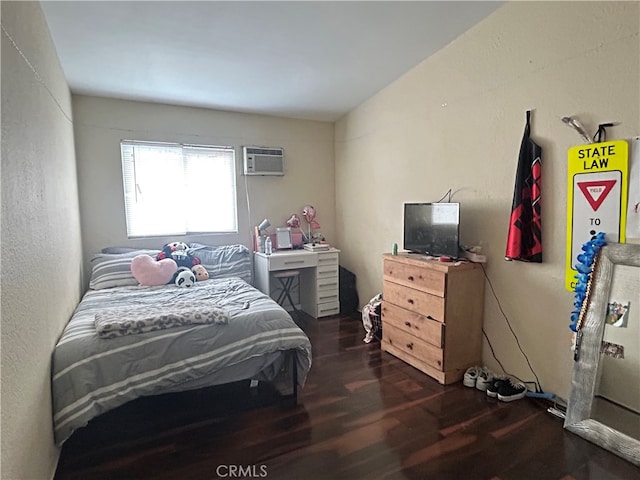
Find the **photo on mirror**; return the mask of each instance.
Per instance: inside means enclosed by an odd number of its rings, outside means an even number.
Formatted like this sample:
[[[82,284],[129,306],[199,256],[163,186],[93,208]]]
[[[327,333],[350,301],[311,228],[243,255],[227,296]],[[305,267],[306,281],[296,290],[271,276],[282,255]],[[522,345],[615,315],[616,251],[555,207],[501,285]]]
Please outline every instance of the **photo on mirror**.
[[[607,313],[606,320],[606,324],[616,327],[627,327],[629,307],[630,307],[630,302],[625,303],[613,301],[608,303]]]
[[[617,344],[605,341],[603,341],[601,345],[601,354],[608,356],[612,358],[620,359],[624,359],[624,346]]]

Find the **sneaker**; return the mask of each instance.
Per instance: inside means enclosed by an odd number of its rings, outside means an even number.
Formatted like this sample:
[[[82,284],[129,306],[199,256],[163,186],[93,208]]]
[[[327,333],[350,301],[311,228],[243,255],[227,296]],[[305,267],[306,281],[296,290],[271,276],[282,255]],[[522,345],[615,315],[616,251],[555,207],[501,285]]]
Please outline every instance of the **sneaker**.
[[[486,395],[495,399],[498,395],[499,388],[504,384],[509,382],[507,378],[501,377],[495,377],[486,385]]]
[[[478,376],[475,385],[478,390],[482,391],[486,391],[489,385],[492,383],[495,376],[491,371],[485,368],[483,368],[478,372]]]
[[[519,382],[509,379],[508,381],[504,382],[499,386],[497,395],[499,400],[506,402],[517,400],[523,398],[526,394],[527,389],[526,389],[525,385]]]
[[[474,366],[467,369],[464,375],[463,380],[463,385],[467,387],[474,388],[476,384],[477,379],[481,370],[481,368],[477,366]]]

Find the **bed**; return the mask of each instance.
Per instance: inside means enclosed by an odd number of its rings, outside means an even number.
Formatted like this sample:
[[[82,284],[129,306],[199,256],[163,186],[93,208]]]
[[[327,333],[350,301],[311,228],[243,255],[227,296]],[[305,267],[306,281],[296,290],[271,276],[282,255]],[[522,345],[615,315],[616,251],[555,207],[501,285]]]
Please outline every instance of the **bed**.
[[[138,397],[190,390],[248,379],[273,382],[283,394],[296,394],[304,385],[312,360],[310,341],[285,310],[268,296],[251,286],[251,262],[249,249],[241,245],[214,247],[192,244],[211,278],[188,288],[179,288],[172,284],[152,287],[139,287],[127,268],[134,256],[141,254],[153,255],[154,251],[135,251],[120,253],[103,253],[93,257],[90,288],[80,302],[55,347],[52,366],[53,422],[56,444],[61,445],[77,429],[87,424],[91,419]],[[177,306],[200,313],[203,307],[216,315],[174,316]],[[165,316],[158,320],[158,305]]]

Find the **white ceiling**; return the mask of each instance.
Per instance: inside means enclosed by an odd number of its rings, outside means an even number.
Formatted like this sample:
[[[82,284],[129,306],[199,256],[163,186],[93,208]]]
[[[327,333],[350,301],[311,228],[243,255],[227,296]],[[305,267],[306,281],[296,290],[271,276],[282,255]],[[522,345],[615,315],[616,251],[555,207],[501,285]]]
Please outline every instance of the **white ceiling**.
[[[50,31],[71,90],[75,93],[327,121],[334,121],[450,42],[494,11],[502,2],[468,1],[369,1],[363,2],[257,1],[80,1],[76,2],[42,1],[42,5]]]

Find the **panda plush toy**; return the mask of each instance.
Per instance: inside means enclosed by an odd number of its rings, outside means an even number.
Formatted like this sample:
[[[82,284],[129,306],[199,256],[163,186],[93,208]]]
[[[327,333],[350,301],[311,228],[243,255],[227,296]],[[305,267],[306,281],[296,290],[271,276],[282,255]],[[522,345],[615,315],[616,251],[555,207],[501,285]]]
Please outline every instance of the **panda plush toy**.
[[[158,261],[166,258],[173,259],[179,267],[186,267],[189,269],[201,263],[199,258],[191,253],[187,244],[183,242],[172,242],[164,245],[161,251],[157,254],[156,259]]]
[[[175,281],[174,282],[176,286],[181,287],[189,287],[193,286],[196,282],[196,278],[194,273],[190,269],[186,267],[181,267],[178,271],[175,277]]]

